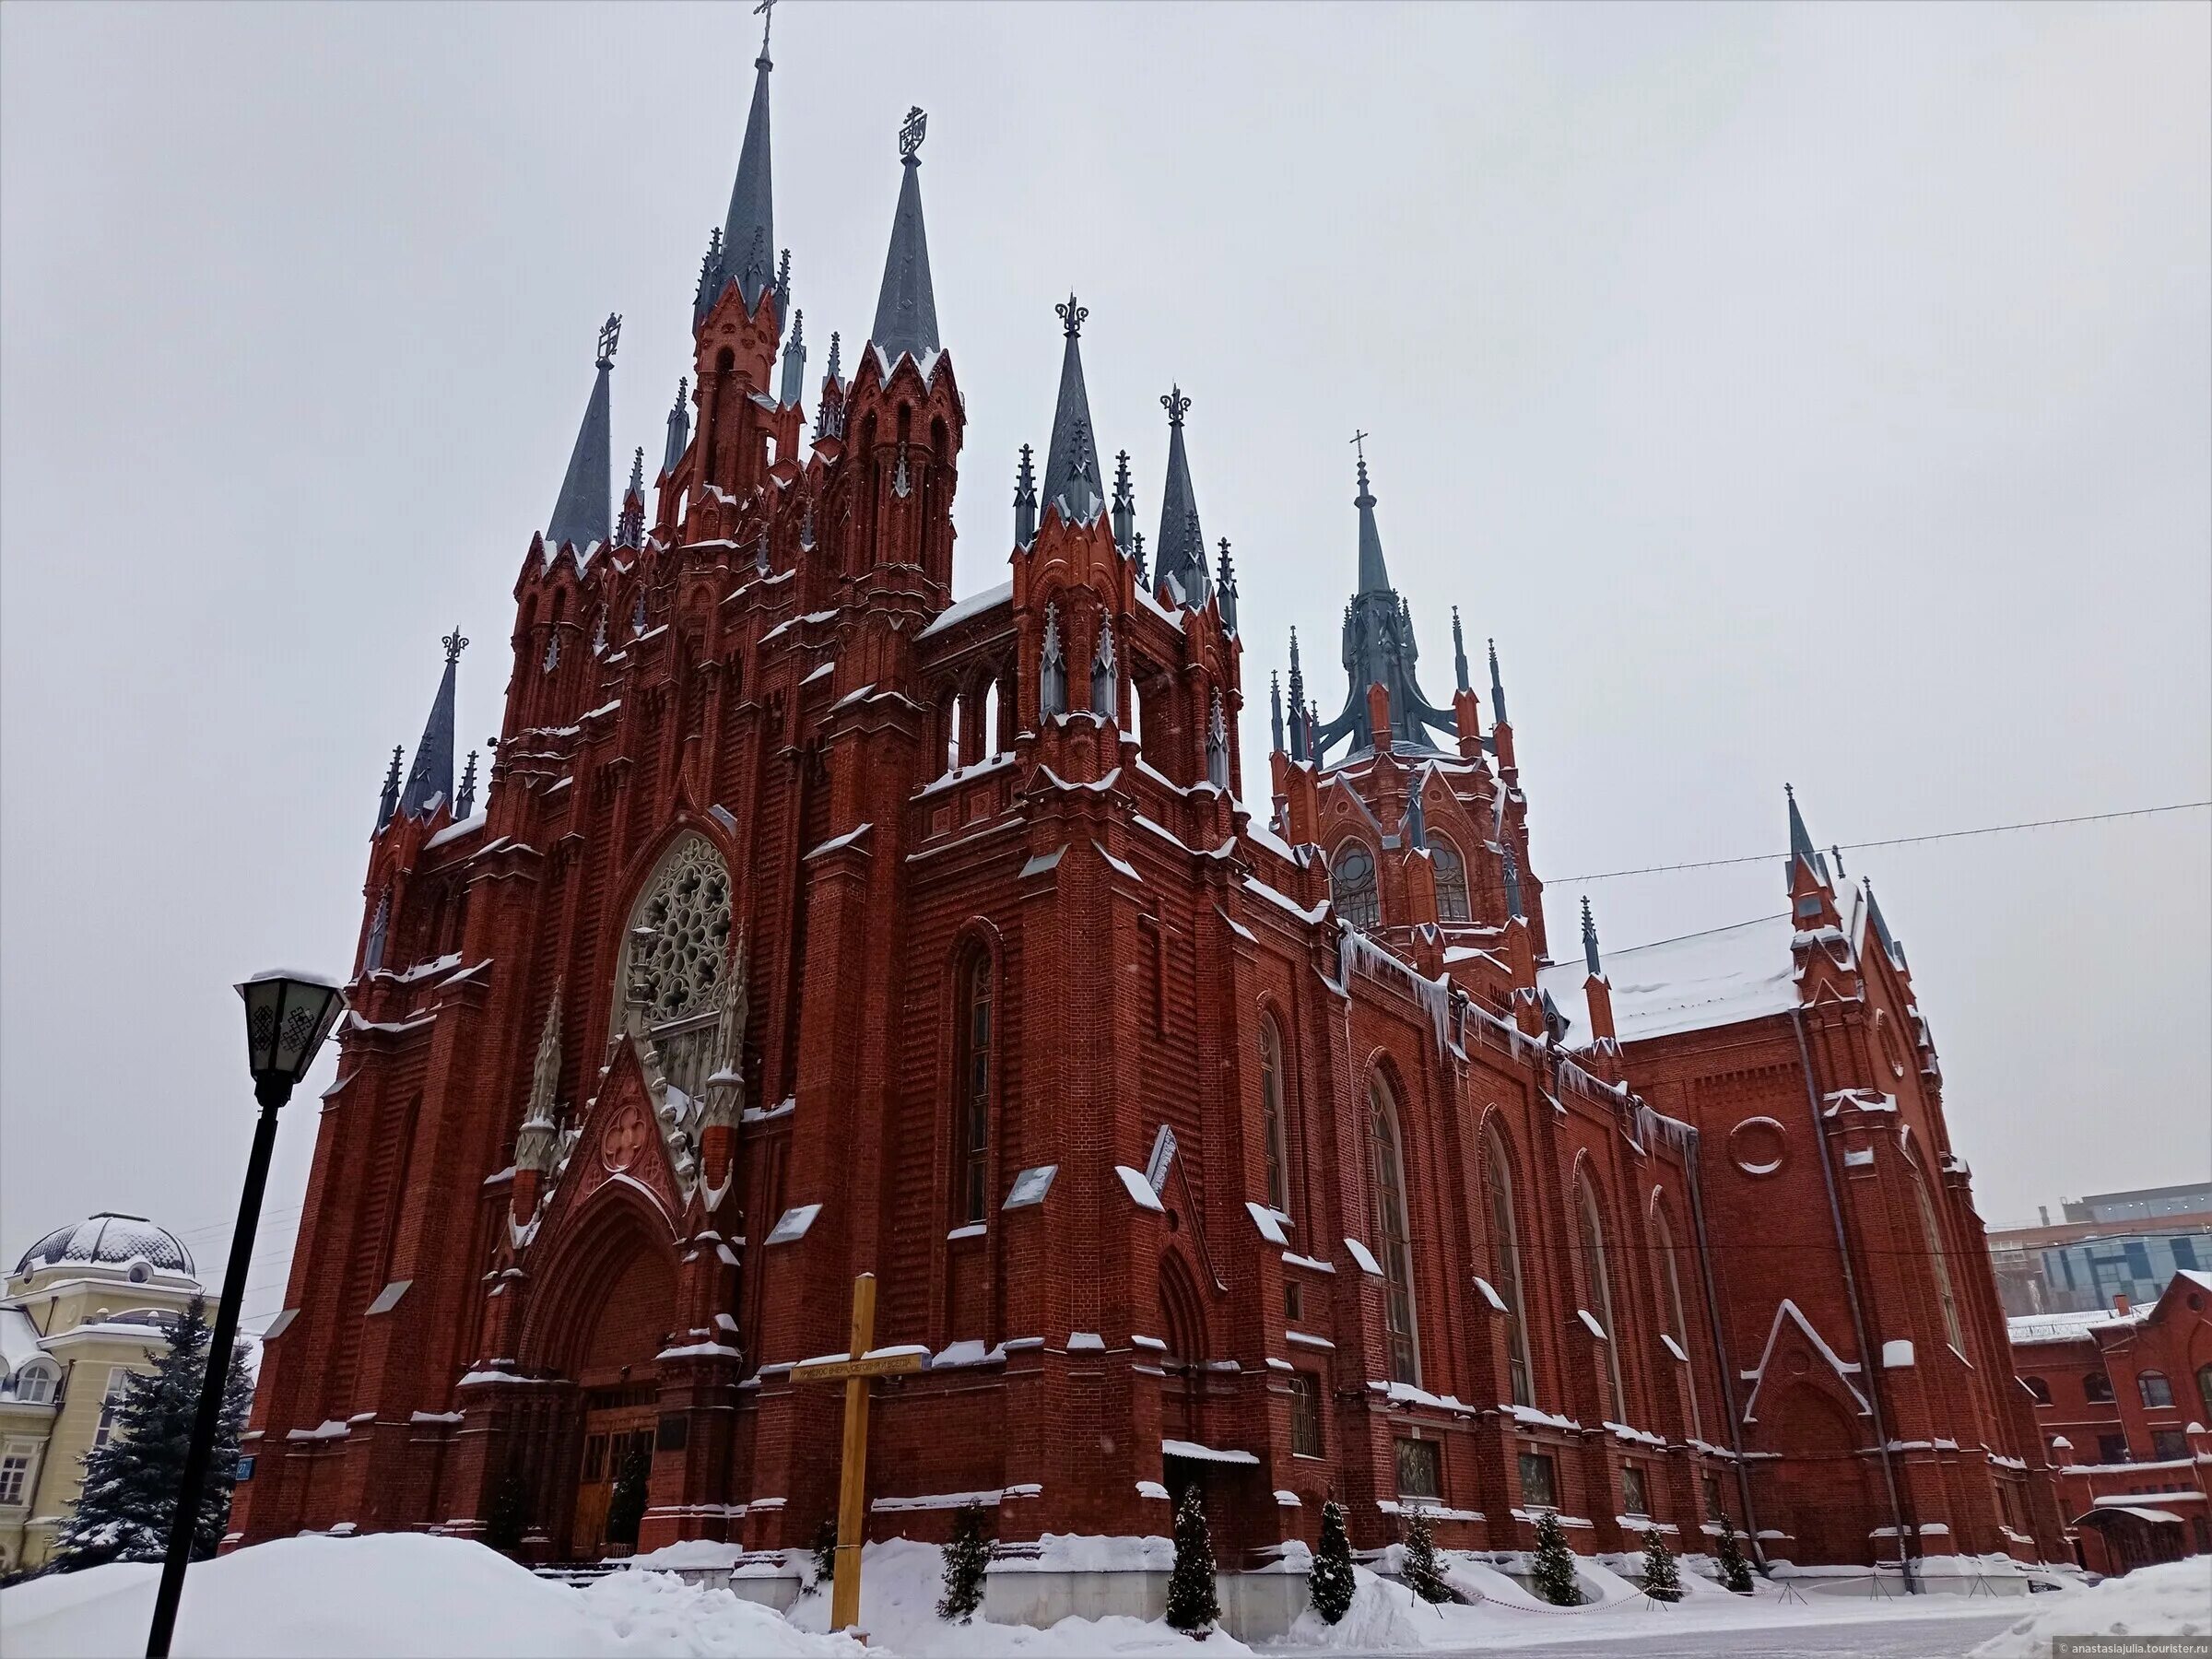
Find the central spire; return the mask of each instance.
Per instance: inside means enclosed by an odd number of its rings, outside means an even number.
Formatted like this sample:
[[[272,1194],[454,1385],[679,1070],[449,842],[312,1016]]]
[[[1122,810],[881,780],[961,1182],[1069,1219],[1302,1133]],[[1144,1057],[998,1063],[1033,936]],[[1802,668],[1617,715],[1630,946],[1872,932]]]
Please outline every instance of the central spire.
[[[1376,500],[1371,492],[1362,450],[1359,459],[1357,471],[1359,490],[1354,501],[1359,512],[1359,594],[1392,592],[1374,512]],[[1360,433],[1355,442],[1364,439],[1365,433]]]
[[[903,175],[870,340],[881,353],[887,369],[910,353],[921,363],[941,348],[918,179],[919,149],[926,133],[926,114],[917,106],[911,108],[899,135]]]
[[[771,156],[770,77],[771,68],[765,25],[761,52],[755,61],[756,78],[730,203],[722,235],[722,281],[713,285],[717,293],[708,296],[709,304],[727,282],[736,282],[748,312],[775,280],[775,264]]]
[[[1177,384],[1159,400],[1169,418],[1171,429],[1168,466],[1164,484],[1156,569],[1156,587],[1167,590],[1173,603],[1194,607],[1204,606],[1210,590],[1206,571],[1206,550],[1193,488],[1184,438],[1184,419],[1192,403]]]
[[[548,551],[571,542],[580,549],[609,540],[611,523],[610,375],[621,325],[620,316],[611,314],[600,330],[594,382],[545,538]]]
[[[1064,324],[1065,346],[1062,371],[1044,478],[1045,503],[1058,505],[1063,521],[1070,524],[1089,524],[1107,500],[1092,430],[1079,345],[1080,327],[1088,313],[1071,291],[1068,300],[1055,309]]]

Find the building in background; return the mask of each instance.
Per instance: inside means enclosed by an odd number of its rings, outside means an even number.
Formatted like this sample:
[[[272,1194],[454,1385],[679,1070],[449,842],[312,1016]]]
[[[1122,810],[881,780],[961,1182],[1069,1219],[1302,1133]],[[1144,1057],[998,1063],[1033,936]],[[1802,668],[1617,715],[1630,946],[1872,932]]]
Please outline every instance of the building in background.
[[[2083,1566],[2111,1573],[2189,1554],[2212,1554],[2212,1273],[2190,1270],[2175,1276],[2153,1302],[2136,1308],[2123,1296],[2112,1309],[2015,1317],[2008,1323],[2020,1384],[2030,1394],[2050,1464],[2058,1472],[2067,1521]]]
[[[806,349],[771,214],[765,50],[726,221],[711,237],[657,478],[612,488],[611,323],[565,481],[517,571],[503,723],[484,806],[454,759],[455,634],[413,764],[392,764],[372,825],[357,951],[285,1309],[272,1326],[235,1521],[247,1541],[343,1524],[482,1535],[497,1490],[524,1493],[532,1556],[602,1554],[612,1481],[632,1451],[651,1455],[641,1547],[707,1539],[736,1551],[804,1547],[835,1508],[841,1407],[835,1390],[793,1384],[794,1362],[843,1348],[853,1275],[879,1278],[877,1343],[926,1348],[927,1370],[876,1385],[870,1526],[937,1537],[971,1500],[1016,1554],[1048,1534],[1164,1535],[1178,1491],[1197,1489],[1232,1571],[1313,1542],[1333,1493],[1360,1545],[1389,1543],[1414,1506],[1456,1547],[1527,1550],[1547,1511],[1583,1552],[1635,1549],[1654,1527],[1694,1554],[1730,1519],[1769,1559],[1824,1564],[2063,1551],[2056,1500],[2012,1359],[1920,991],[1870,889],[1818,850],[1794,799],[1771,915],[1604,959],[1593,917],[1554,961],[1497,655],[1479,693],[1454,616],[1445,699],[1423,691],[1415,617],[1391,582],[1366,459],[1341,535],[1351,581],[1333,718],[1310,700],[1294,638],[1264,775],[1242,771],[1239,571],[1200,531],[1189,398],[1171,389],[1157,541],[1136,531],[1135,484],[1092,424],[1075,298],[1061,305],[1059,391],[1017,465],[1006,582],[955,599],[952,513],[967,404],[935,315],[912,112],[874,324],[844,370],[835,335],[807,432]],[[1468,525],[1422,538],[1456,559]],[[1313,420],[1352,421],[1318,386]]]
[[[2063,1202],[2063,1220],[2053,1222],[2046,1208],[2037,1225],[1991,1230],[1988,1236],[1992,1260],[2006,1314],[2017,1317],[2046,1312],[2095,1312],[2110,1308],[2119,1296],[2138,1306],[2156,1302],[2176,1273],[2212,1269],[2212,1183],[2198,1183],[2088,1196]]]
[[[169,1328],[201,1289],[189,1252],[172,1233],[143,1218],[102,1213],[47,1234],[22,1256],[0,1300],[0,1571],[39,1565],[45,1559],[80,1490],[85,1455],[106,1440],[129,1373],[149,1371],[168,1343]]]

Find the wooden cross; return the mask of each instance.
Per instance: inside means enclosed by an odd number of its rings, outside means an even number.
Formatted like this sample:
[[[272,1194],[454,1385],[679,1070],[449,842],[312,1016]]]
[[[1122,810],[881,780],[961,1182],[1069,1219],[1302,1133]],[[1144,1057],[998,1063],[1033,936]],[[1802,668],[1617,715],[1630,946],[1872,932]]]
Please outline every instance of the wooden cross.
[[[927,1354],[918,1347],[871,1353],[877,1285],[874,1274],[863,1273],[854,1279],[849,1350],[846,1355],[827,1357],[794,1366],[789,1375],[793,1383],[846,1382],[836,1552],[830,1624],[832,1632],[856,1628],[859,1620],[861,1553],[865,1523],[865,1479],[870,1382],[875,1376],[914,1372],[924,1369]]]

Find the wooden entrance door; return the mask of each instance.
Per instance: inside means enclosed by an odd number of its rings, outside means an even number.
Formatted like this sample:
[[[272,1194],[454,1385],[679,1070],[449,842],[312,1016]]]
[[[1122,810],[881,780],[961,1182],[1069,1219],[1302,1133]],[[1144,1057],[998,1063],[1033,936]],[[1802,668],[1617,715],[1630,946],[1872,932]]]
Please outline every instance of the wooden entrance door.
[[[654,1441],[656,1390],[647,1385],[592,1391],[587,1402],[575,1511],[571,1534],[571,1553],[577,1559],[596,1559],[611,1552],[628,1554],[630,1544],[610,1547],[606,1537],[607,1514],[615,1485],[627,1460],[636,1452],[650,1457]]]

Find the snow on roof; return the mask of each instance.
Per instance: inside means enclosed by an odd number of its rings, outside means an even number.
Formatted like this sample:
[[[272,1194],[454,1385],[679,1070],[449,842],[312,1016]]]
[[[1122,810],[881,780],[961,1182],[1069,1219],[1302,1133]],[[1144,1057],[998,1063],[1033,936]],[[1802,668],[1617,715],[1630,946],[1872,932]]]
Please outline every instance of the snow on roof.
[[[2010,1341],[2016,1346],[2090,1339],[2090,1327],[2109,1322],[2112,1316],[2107,1309],[2085,1312],[2057,1312],[2007,1318]]]
[[[35,1324],[28,1313],[18,1303],[0,1304],[0,1365],[4,1365],[6,1372],[11,1374],[43,1351]]]
[[[930,621],[916,637],[925,639],[951,629],[998,606],[1011,602],[1012,582],[1008,581],[954,603]]]
[[[1605,955],[1603,964],[1609,985],[1618,1037],[1624,1041],[1635,1041],[1785,1012],[1797,1006],[1792,918],[1785,913]],[[1539,971],[1539,988],[1550,994],[1570,1024],[1569,1041],[1579,1047],[1592,1041],[1583,990],[1586,970],[1580,957]]]

